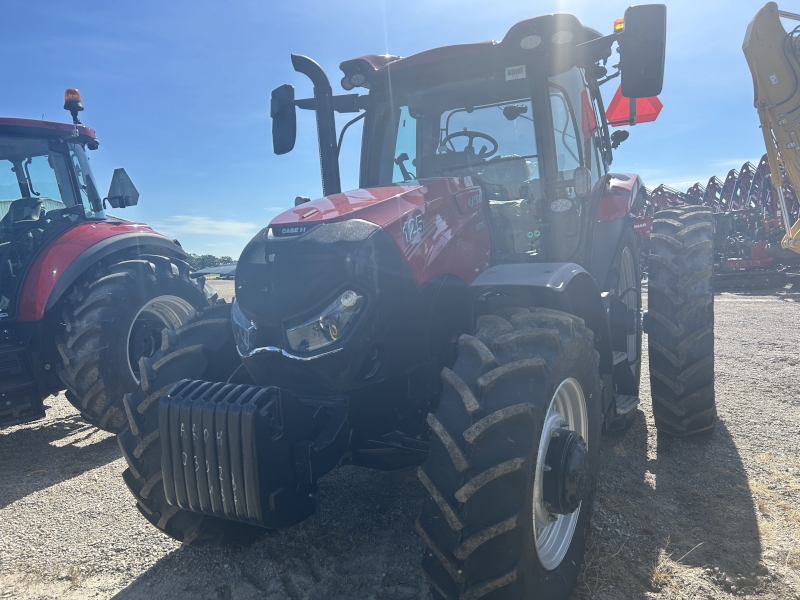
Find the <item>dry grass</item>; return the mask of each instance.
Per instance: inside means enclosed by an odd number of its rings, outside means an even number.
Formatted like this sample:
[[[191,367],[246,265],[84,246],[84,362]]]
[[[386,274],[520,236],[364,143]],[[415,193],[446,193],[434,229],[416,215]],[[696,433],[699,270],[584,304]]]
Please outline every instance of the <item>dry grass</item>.
[[[782,503],[778,505],[782,511],[786,519],[794,521],[800,522],[800,511],[793,508],[790,505]]]
[[[613,554],[606,554],[595,543],[585,551],[584,558],[584,563],[573,591],[573,597],[582,598],[592,598],[607,589],[612,585],[620,588],[625,581],[633,581],[632,569],[630,563],[620,555],[626,543],[625,541]]]
[[[769,515],[770,513],[769,504],[764,500],[758,500],[757,503],[758,509],[761,514],[765,516]]]
[[[29,564],[25,569],[25,573],[22,579],[22,583],[25,588],[29,588],[40,583],[52,582],[54,580],[69,581],[70,587],[79,587],[83,583],[85,578],[79,566],[74,564],[67,566],[62,565],[48,568],[44,568],[38,565]]]
[[[691,568],[682,564],[682,560],[705,542],[701,542],[677,559],[672,558],[674,551],[668,552],[670,540],[669,537],[664,548],[658,551],[658,554],[653,564],[653,568],[651,578],[651,583],[657,590],[669,592],[670,596],[677,594],[680,590],[679,574],[683,571],[689,570]]]
[[[770,464],[774,462],[775,457],[773,453],[769,452],[766,452],[761,454],[757,457],[759,461],[766,464]]]

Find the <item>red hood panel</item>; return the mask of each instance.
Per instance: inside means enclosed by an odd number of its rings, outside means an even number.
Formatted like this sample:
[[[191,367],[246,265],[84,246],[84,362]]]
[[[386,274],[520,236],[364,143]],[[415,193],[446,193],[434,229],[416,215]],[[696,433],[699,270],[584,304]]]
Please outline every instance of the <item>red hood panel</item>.
[[[403,215],[425,203],[426,196],[431,191],[421,184],[412,185],[395,185],[350,191],[323,197],[290,209],[271,220],[270,226],[293,224],[314,224],[324,222],[335,222],[350,219],[362,219],[382,227],[398,219]],[[448,180],[441,180],[436,182],[439,186]]]
[[[489,266],[490,253],[488,229],[481,198],[481,189],[468,177],[430,179],[404,184],[350,191],[321,198],[291,209],[274,218],[269,226],[309,225],[359,219],[375,224],[384,230],[393,240],[402,254],[419,287],[438,276],[455,276],[468,283]]]

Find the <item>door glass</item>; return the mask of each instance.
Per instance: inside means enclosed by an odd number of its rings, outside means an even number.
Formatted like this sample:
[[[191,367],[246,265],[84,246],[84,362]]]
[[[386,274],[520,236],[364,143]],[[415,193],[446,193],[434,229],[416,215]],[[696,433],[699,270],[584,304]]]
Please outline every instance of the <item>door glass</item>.
[[[417,136],[417,120],[411,117],[406,106],[401,106],[394,157],[395,164],[393,170],[392,183],[399,183],[417,178],[416,177],[416,167],[414,164],[416,160]],[[401,154],[406,154],[409,158],[401,160]]]
[[[554,132],[558,174],[559,180],[572,180],[574,169],[581,165],[581,152],[578,140],[578,131],[571,106],[568,98],[562,89],[551,87],[550,98]]]

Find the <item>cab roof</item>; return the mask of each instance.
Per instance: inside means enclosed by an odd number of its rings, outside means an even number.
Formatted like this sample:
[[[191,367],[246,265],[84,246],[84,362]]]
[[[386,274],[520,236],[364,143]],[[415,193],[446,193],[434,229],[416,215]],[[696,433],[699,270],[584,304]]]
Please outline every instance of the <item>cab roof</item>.
[[[500,42],[492,41],[445,46],[428,50],[406,57],[390,55],[368,55],[341,62],[340,67],[347,78],[358,72],[365,76],[367,81],[388,73],[399,74],[399,70],[415,71],[420,68],[429,69],[441,63],[469,61],[491,54],[497,54],[520,60],[535,56],[548,61],[555,70],[569,70],[580,57],[594,62],[604,56],[583,56],[576,46],[602,37],[601,32],[585,26],[572,14],[550,14],[520,21],[511,27]]]
[[[0,135],[53,139],[64,139],[71,138],[74,133],[74,126],[70,124],[40,120],[0,117]],[[93,129],[82,125],[77,125],[78,141],[86,144],[92,151],[99,146],[99,142]]]

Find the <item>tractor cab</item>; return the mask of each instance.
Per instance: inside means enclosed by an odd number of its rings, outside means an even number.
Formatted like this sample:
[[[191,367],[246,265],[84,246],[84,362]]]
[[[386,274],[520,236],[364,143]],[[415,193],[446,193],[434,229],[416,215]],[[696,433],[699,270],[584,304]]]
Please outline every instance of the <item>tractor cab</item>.
[[[107,219],[104,200],[99,193],[86,151],[98,149],[99,144],[94,130],[81,124],[77,117],[77,110],[82,110],[79,91],[70,88],[65,95],[65,108],[79,106],[75,111],[72,124],[13,118],[0,118],[0,311],[6,311],[12,301],[19,279],[42,244],[79,221]],[[123,169],[116,169],[107,201],[113,201],[112,206],[121,207],[137,203],[138,194]]]
[[[340,192],[338,152],[349,125],[364,118],[359,187],[366,189],[425,184],[445,177],[481,191],[469,198],[462,211],[484,204],[492,245],[492,264],[572,260],[585,265],[590,251],[580,243],[588,237],[580,224],[589,211],[596,218],[600,198],[589,197],[600,181],[606,182],[615,140],[610,134],[599,86],[622,73],[622,93],[635,109],[636,98],[654,97],[661,91],[664,61],[664,9],[659,4],[629,7],[625,20],[617,21],[614,34],[604,37],[571,15],[557,14],[528,19],[513,26],[500,42],[483,42],[432,49],[406,58],[388,55],[370,55],[342,62],[342,86],[347,91],[360,87],[369,93],[333,96],[326,75],[313,60],[293,54],[294,69],[307,75],[314,83],[314,98],[295,100],[293,87],[284,84],[272,93],[273,145],[277,155],[290,151],[295,141],[295,108],[316,110],[324,195]],[[333,113],[361,113],[345,126],[337,140]],[[618,72],[609,75],[606,67],[616,41],[622,57]]]

